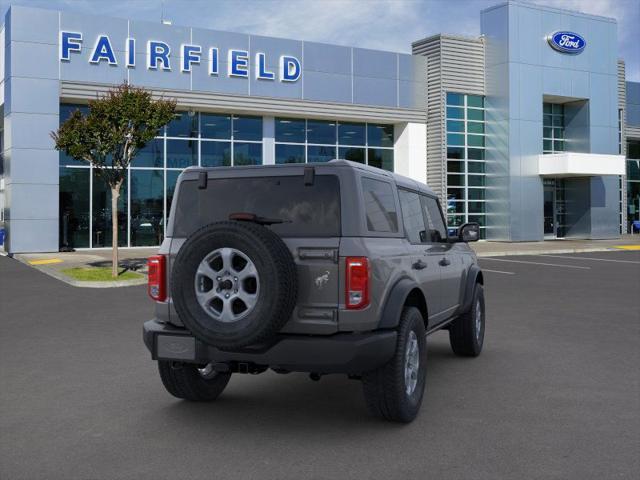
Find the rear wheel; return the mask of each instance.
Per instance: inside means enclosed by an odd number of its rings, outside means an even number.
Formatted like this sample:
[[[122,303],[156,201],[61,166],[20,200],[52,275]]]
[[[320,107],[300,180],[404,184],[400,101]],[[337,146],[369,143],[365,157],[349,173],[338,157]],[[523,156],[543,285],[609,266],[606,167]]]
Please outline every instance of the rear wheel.
[[[373,415],[392,421],[408,423],[414,419],[419,411],[422,401],[425,386],[426,370],[426,334],[422,315],[416,307],[405,307],[402,312],[398,332],[396,351],[392,359],[384,366],[374,371],[366,373],[362,376],[364,394],[368,410]]]
[[[476,357],[482,352],[485,329],[485,304],[482,284],[477,283],[474,289],[471,307],[469,311],[457,318],[451,325],[449,329],[449,336],[452,349],[456,355]]]
[[[220,373],[214,371],[211,364],[201,367],[196,365],[179,363],[168,361],[158,361],[159,372],[163,384],[167,391],[175,397],[192,401],[211,401],[216,399],[222,392],[225,388],[230,378],[231,373]]]

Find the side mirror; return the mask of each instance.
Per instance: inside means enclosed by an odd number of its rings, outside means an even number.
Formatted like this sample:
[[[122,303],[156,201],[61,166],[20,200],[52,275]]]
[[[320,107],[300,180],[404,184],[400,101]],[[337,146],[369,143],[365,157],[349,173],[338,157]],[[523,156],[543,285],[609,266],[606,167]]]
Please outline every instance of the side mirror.
[[[474,242],[480,240],[480,225],[474,222],[472,223],[466,223],[459,227],[458,232],[458,237],[457,241],[462,242]]]

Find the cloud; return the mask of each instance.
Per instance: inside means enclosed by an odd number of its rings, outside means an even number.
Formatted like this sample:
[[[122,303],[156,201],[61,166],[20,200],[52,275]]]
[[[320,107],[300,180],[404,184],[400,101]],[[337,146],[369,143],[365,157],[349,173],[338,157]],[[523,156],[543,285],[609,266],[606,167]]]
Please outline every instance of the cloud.
[[[401,51],[410,51],[410,42],[407,38],[418,38],[420,30],[415,22],[407,23],[420,4],[415,2],[374,0],[355,2],[351,0],[330,0],[310,2],[277,0],[265,2],[244,1],[240,2],[216,2],[218,8],[208,14],[212,28],[225,29],[225,26],[232,25],[234,30],[272,36],[303,39],[305,40]],[[403,24],[401,35],[391,33]]]

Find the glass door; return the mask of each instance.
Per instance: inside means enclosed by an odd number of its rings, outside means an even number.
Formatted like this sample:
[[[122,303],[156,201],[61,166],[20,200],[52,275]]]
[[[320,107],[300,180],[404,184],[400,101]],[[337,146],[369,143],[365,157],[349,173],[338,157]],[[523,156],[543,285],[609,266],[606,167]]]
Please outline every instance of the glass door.
[[[555,179],[543,179],[544,193],[543,199],[544,205],[544,238],[555,238],[555,217],[554,213],[555,209]]]
[[[544,193],[543,192],[544,211],[544,238],[563,238],[566,233],[566,211],[565,188],[565,183],[563,179],[543,179]]]
[[[567,226],[566,217],[566,212],[565,183],[564,179],[556,179],[555,184],[555,197],[554,201],[555,223],[555,230],[556,228],[555,236],[558,238],[565,238]]]

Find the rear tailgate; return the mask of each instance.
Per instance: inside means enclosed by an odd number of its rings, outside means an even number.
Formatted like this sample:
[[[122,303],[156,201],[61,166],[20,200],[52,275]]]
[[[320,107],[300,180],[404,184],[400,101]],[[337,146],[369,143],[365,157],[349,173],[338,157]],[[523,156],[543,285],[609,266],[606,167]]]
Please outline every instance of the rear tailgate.
[[[341,205],[339,176],[335,174],[317,172],[311,181],[305,179],[301,167],[294,170],[258,168],[252,171],[222,169],[208,172],[209,178],[205,188],[198,188],[199,182],[196,178],[183,180],[179,184],[177,198],[173,201],[170,223],[172,261],[186,237],[203,226],[217,221],[228,220],[231,213],[250,213],[263,218],[278,220],[282,222],[266,226],[280,236],[289,248],[297,266],[298,276],[298,302],[290,320],[283,328],[282,332],[308,334],[329,334],[337,332],[337,312],[339,301],[338,255],[341,231]]]
[[[284,241],[290,248],[297,266],[298,276],[298,300],[290,321],[283,327],[282,332],[291,333],[318,334],[330,334],[338,332],[339,274],[338,263],[339,237],[331,238],[288,238]]]

